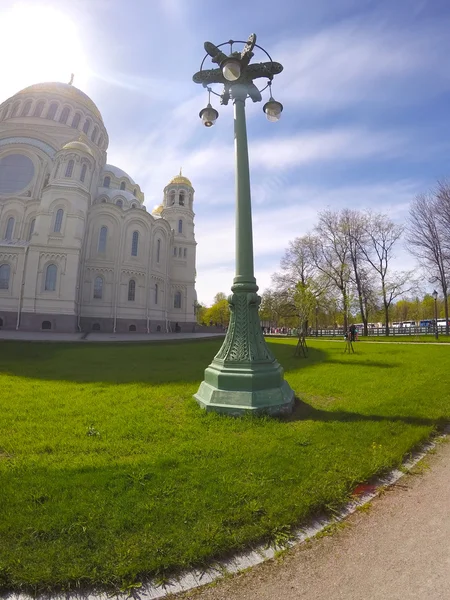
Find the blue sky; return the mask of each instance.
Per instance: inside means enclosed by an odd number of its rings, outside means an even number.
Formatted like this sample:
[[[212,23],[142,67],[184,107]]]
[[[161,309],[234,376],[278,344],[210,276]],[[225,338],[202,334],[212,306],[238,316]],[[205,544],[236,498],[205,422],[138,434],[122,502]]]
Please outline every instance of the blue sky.
[[[380,209],[399,222],[404,222],[412,197],[449,173],[450,137],[449,102],[450,6],[447,0],[295,0],[213,3],[202,0],[66,0],[18,2],[0,0],[0,22],[6,24],[12,47],[0,84],[1,99],[36,81],[68,80],[75,71],[74,84],[90,95],[100,109],[110,137],[108,162],[125,170],[142,186],[149,211],[161,201],[162,189],[181,167],[196,189],[197,287],[199,301],[209,303],[218,291],[228,292],[234,273],[234,164],[232,106],[215,105],[221,115],[213,129],[203,128],[197,114],[207,101],[206,91],[191,81],[204,55],[203,42],[209,40],[217,44],[230,39],[246,39],[252,31],[274,59],[284,64],[284,72],[274,79],[273,95],[285,105],[281,121],[269,124],[262,111],[262,103],[247,105],[254,225],[255,273],[261,290],[268,287],[288,241],[307,232],[315,224],[319,209],[348,207]],[[397,265],[408,269],[414,263],[400,248]]]

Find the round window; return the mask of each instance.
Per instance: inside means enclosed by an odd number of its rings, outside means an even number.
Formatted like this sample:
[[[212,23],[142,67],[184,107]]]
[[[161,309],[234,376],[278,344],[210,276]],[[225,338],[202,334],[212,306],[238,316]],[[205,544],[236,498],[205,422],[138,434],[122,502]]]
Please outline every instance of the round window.
[[[0,194],[14,193],[22,190],[32,181],[34,173],[34,165],[30,158],[24,155],[18,154],[10,154],[0,159]]]

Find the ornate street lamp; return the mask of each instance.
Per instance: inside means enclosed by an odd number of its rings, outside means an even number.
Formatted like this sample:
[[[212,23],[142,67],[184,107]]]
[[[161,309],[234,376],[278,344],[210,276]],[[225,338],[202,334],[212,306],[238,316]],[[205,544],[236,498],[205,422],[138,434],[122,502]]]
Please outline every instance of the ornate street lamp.
[[[438,293],[435,289],[432,294],[433,297],[435,302],[434,301],[435,319],[435,339],[438,340],[439,333],[438,330],[438,320],[437,305],[437,301]]]
[[[204,43],[206,54],[197,73],[193,77],[193,81],[203,85],[208,91],[220,97],[222,105],[227,105],[231,98],[234,105],[234,125],[236,169],[236,273],[228,300],[230,308],[230,323],[222,346],[210,365],[205,369],[205,377],[194,397],[204,409],[236,415],[250,413],[280,414],[290,412],[294,402],[294,393],[284,378],[283,370],[267,346],[261,328],[258,310],[261,300],[257,293],[258,289],[254,273],[251,203],[249,167],[245,110],[245,100],[250,97],[255,103],[262,100],[261,92],[254,83],[254,79],[265,78],[269,82],[263,89],[270,86],[274,75],[282,72],[282,65],[273,61],[268,53],[256,43],[256,35],[252,34],[246,42],[232,40],[216,46],[209,42]],[[278,120],[283,106],[271,97],[263,108],[269,120]],[[269,58],[269,62],[250,64],[255,46]],[[217,118],[205,120],[205,110],[214,110],[208,101],[208,106],[199,114],[205,125],[210,127]],[[207,56],[220,68],[202,69]],[[224,86],[221,95],[214,92],[210,86],[218,83]],[[233,44],[245,44],[242,52],[233,52]],[[230,44],[230,55],[226,54],[219,48]]]

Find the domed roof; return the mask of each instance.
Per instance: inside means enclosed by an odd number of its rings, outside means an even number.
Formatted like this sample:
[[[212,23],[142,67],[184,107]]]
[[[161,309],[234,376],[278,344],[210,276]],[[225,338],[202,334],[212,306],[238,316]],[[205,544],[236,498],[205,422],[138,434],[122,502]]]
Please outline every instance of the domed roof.
[[[169,183],[169,185],[172,184],[183,184],[192,187],[191,181],[186,177],[182,175],[182,171],[180,168],[180,173],[172,179]]]
[[[157,206],[152,210],[152,214],[155,215],[160,215],[162,212],[164,208],[163,204],[161,204]]]
[[[135,184],[135,182],[126,172],[119,168],[115,166],[108,164],[106,164],[104,168],[103,172],[110,172],[116,177],[119,179],[126,177],[130,182],[130,183]]]
[[[62,148],[62,150],[78,150],[86,153],[95,158],[93,153],[89,146],[83,142],[79,140],[75,140],[65,144]]]
[[[50,94],[57,94],[66,98],[82,104],[96,116],[103,123],[101,114],[94,102],[83,92],[71,84],[67,84],[59,82],[48,82],[46,83],[40,83],[29,86],[18,92],[17,95],[26,94],[31,94],[35,92],[44,92]]]

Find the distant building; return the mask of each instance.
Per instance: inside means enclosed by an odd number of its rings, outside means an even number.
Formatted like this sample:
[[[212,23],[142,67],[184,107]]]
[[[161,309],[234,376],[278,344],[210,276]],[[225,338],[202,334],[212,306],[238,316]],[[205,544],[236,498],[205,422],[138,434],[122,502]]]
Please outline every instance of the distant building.
[[[191,331],[195,322],[195,281],[196,249],[193,206],[194,190],[189,179],[179,174],[165,187],[163,201],[150,215],[143,205],[144,195],[137,183],[124,171],[106,163],[108,135],[98,108],[88,96],[71,84],[41,83],[24,89],[0,105],[0,327],[7,329],[31,330],[123,332],[127,331],[150,332],[178,329]]]

